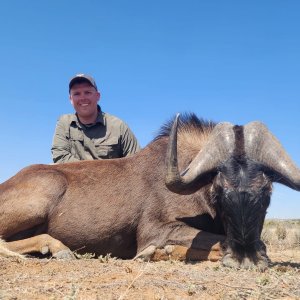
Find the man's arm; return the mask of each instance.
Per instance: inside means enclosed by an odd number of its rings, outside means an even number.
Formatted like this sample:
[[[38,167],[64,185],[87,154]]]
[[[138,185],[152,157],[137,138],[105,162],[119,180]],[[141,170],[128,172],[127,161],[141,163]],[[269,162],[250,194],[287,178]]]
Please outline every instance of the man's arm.
[[[121,138],[122,156],[125,157],[131,155],[139,151],[141,148],[135,136],[126,123],[123,123],[121,127]]]
[[[71,148],[69,140],[69,129],[67,125],[66,127],[66,121],[64,120],[64,116],[60,117],[56,125],[56,127],[53,139],[51,151],[52,153],[53,162],[56,163],[61,163],[79,161],[79,159],[74,156],[71,152]]]

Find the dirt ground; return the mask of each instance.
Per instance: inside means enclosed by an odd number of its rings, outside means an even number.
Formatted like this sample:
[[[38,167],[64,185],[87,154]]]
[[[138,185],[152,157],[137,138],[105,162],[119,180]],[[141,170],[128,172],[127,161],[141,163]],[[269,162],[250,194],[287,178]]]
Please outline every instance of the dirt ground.
[[[268,253],[272,261],[269,269],[263,272],[255,270],[234,270],[222,267],[219,262],[207,262],[188,263],[171,260],[158,262],[149,262],[125,261],[110,258],[86,259],[80,259],[72,261],[61,261],[53,259],[43,259],[31,258],[24,261],[17,261],[13,259],[0,259],[0,299],[158,299],[300,299],[300,248],[293,250],[288,250]]]

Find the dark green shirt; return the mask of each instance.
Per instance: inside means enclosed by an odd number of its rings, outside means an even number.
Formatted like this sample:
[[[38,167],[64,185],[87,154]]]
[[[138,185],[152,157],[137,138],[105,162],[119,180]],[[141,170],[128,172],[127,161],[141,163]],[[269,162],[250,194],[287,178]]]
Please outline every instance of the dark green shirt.
[[[129,128],[123,121],[116,117],[99,110],[99,113],[95,124],[89,125],[85,125],[80,122],[76,114],[72,114],[62,115],[57,122],[51,150],[54,163],[62,163],[83,160],[118,158],[127,156],[140,150],[140,147],[134,135]]]

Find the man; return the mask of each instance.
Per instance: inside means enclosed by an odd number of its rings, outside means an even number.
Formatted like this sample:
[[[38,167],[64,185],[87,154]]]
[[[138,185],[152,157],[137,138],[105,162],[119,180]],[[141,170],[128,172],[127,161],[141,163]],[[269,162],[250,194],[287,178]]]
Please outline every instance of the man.
[[[134,135],[129,128],[123,121],[112,115],[102,112],[98,103],[100,99],[100,95],[95,81],[91,76],[84,74],[78,74],[69,81],[69,98],[76,112],[75,114],[69,114],[61,116],[58,121],[56,127],[51,151],[54,163],[61,163],[78,161],[83,160],[104,159],[124,157],[133,154],[141,149]]]

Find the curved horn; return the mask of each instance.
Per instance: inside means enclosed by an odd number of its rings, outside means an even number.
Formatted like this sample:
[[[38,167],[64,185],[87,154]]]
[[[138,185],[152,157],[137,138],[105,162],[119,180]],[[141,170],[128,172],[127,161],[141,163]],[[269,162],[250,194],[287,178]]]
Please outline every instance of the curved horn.
[[[262,122],[252,122],[244,126],[245,150],[247,157],[260,163],[274,174],[276,175],[272,179],[273,181],[281,183],[288,186],[293,189],[300,191],[300,170],[292,160],[277,139]]]
[[[178,193],[188,190],[193,186],[199,177],[206,175],[216,170],[219,165],[230,157],[233,152],[235,144],[235,136],[233,130],[233,125],[229,123],[220,123],[216,125],[206,143],[193,160],[185,170],[182,175],[179,174],[177,156],[177,130],[179,114],[177,114],[172,127],[169,140],[166,159],[166,175],[165,182],[167,187],[172,191]]]

